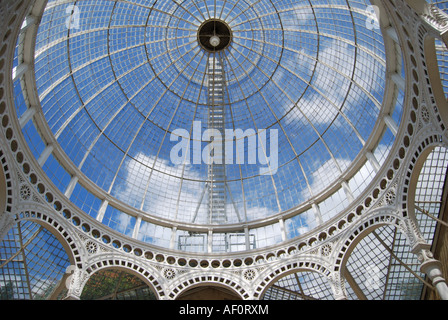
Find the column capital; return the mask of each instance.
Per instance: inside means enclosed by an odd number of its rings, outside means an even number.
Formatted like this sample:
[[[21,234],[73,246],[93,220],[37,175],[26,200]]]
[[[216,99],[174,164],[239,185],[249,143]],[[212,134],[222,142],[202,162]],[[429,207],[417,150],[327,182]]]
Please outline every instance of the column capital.
[[[65,300],[79,300],[82,293],[83,285],[88,275],[85,271],[75,266],[72,265],[67,268],[66,272],[72,274],[66,278],[65,284],[68,290]]]
[[[330,286],[332,290],[333,294],[335,300],[348,300],[347,295],[345,284],[345,281],[340,272],[335,272],[335,271],[328,277]]]
[[[0,240],[4,239],[4,238],[12,227],[14,226],[15,222],[13,215],[8,212],[2,212],[4,213],[0,214]]]
[[[435,259],[433,253],[429,250],[429,246],[427,245],[419,245],[413,250],[417,257],[418,260],[421,264],[421,268],[420,266],[421,271],[425,273],[435,267],[439,268],[443,267],[442,266],[441,262]]]
[[[426,12],[422,14],[423,20],[424,20],[442,35],[446,34],[448,31],[448,16],[444,11],[440,9],[434,4],[428,4],[428,8]]]

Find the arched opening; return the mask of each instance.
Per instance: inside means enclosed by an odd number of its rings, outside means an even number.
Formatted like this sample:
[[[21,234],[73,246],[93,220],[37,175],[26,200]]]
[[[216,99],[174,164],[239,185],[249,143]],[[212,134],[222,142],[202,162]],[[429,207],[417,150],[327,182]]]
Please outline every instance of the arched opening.
[[[66,272],[71,263],[62,243],[47,229],[43,226],[33,221],[21,221],[14,226],[0,243],[0,300],[35,300],[58,299],[64,298],[60,293],[64,286]]]
[[[306,271],[297,272],[291,273],[274,281],[265,292],[261,300],[333,300],[333,294],[328,279],[318,272]]]
[[[435,258],[445,264],[448,259],[448,255],[446,253],[446,249],[448,245],[448,239],[447,226],[448,214],[446,205],[447,191],[446,185],[448,161],[448,149],[441,147],[436,147],[428,154],[422,157],[423,165],[420,170],[416,172],[416,177],[418,172],[418,178],[415,185],[415,191],[413,197],[408,201],[414,201],[413,205],[415,217],[422,235],[427,242],[432,245],[431,249]],[[425,290],[422,298],[432,300],[439,299],[434,290]],[[446,268],[442,268],[446,280],[448,275]]]
[[[0,166],[0,214],[3,214],[4,210],[5,212],[6,205],[7,191],[6,184],[6,180],[3,168],[4,167]]]
[[[157,296],[146,282],[136,275],[122,268],[107,268],[94,273],[88,280],[83,289],[81,296],[81,300],[157,300]]]
[[[446,44],[443,42],[430,36],[426,36],[423,43],[424,47],[424,53],[427,61],[426,66],[428,70],[428,75],[430,82],[431,88],[431,92],[434,96],[437,109],[444,124],[448,126],[448,106],[446,94],[444,91],[444,85],[442,84],[442,80],[446,83],[445,74],[441,75],[441,71],[440,67],[444,67],[444,63],[446,48]],[[442,56],[439,61],[438,55]]]
[[[182,293],[176,300],[241,300],[241,297],[233,291],[229,289],[220,286],[208,285],[200,286],[189,289]]]
[[[360,240],[356,240],[356,246],[349,249],[350,254],[346,261],[342,266],[341,272],[346,281],[346,286],[348,299],[353,300],[403,300],[416,299],[421,295],[423,288],[426,283],[424,274],[420,272],[420,264],[415,255],[410,252],[410,247],[404,234],[394,226],[386,225],[371,228],[359,236]]]
[[[419,225],[423,235],[428,243],[432,243],[434,236],[434,229],[438,221],[442,216],[444,197],[444,193],[447,169],[448,165],[448,149],[441,147],[436,147],[421,156],[422,167],[418,169],[415,174],[415,184],[413,196],[410,200],[414,202],[413,206],[416,220]]]

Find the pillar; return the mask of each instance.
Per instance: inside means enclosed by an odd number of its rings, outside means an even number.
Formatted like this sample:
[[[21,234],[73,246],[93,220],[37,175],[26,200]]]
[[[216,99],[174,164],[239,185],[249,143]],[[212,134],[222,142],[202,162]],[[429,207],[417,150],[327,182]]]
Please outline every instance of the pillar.
[[[446,281],[443,276],[441,266],[442,266],[441,262],[435,259],[431,251],[429,250],[430,248],[429,244],[418,244],[413,248],[412,252],[417,255],[418,260],[421,263],[420,270],[428,276],[442,300],[448,300],[448,287]]]

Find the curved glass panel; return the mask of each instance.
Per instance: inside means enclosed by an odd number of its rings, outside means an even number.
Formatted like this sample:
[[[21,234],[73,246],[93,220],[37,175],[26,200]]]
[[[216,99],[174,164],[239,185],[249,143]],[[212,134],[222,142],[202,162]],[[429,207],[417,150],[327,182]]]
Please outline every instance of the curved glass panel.
[[[10,230],[0,244],[0,300],[41,300],[53,298],[57,296],[58,288],[65,286],[65,281],[64,274],[68,273],[70,262],[66,252],[62,245],[56,237],[46,229],[37,223],[29,221],[19,222],[19,223]]]
[[[46,120],[57,141],[74,164],[101,189],[130,206],[161,218],[196,224],[221,224],[254,221],[294,208],[323,191],[343,173],[361,151],[375,124],[381,108],[385,85],[385,52],[380,30],[367,25],[369,1],[259,1],[253,4],[246,1],[125,1],[100,0],[76,2],[49,1],[40,24],[35,47],[35,72],[38,93]],[[200,45],[198,36],[209,31],[200,28],[206,21],[219,21],[231,38],[227,46]],[[343,207],[348,199],[338,199]]]

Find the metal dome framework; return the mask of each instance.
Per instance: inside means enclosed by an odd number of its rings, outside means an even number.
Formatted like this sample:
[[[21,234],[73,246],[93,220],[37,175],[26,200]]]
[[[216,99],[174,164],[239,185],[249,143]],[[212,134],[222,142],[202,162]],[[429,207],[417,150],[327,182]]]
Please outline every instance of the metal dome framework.
[[[123,22],[113,20],[114,12],[128,11],[129,7],[119,8],[116,3],[109,9],[110,19],[106,26],[99,28],[88,20],[86,29],[76,32],[66,29],[66,20],[59,16],[67,7],[51,12],[59,5],[56,1],[47,6],[46,20],[40,24],[35,47],[37,92],[45,120],[36,125],[44,141],[28,141],[43,164],[50,159],[66,172],[64,179],[54,177],[53,169],[45,170],[63,193],[93,217],[110,226],[117,215],[128,216],[128,228],[120,231],[128,235],[138,234],[139,241],[146,238],[145,229],[151,230],[160,226],[165,237],[154,241],[173,250],[170,233],[177,239],[192,231],[208,239],[210,229],[215,234],[240,231],[243,223],[261,239],[256,247],[273,244],[297,235],[296,226],[306,231],[330,219],[340,210],[347,207],[363,190],[386,157],[401,118],[402,88],[398,89],[397,103],[386,101],[381,108],[381,99],[394,100],[394,92],[384,93],[386,69],[381,34],[372,31],[366,36],[349,29],[343,37],[333,35],[340,29],[327,19],[327,6],[308,7],[301,5],[299,11],[303,15],[318,9],[322,10],[324,32],[316,32],[318,24],[304,33],[301,26],[285,27],[279,44],[269,42],[276,34],[259,43],[278,49],[270,56],[268,49],[250,51],[249,55],[230,61],[236,55],[234,47],[217,56],[200,50],[197,44],[190,49],[192,57],[180,54],[181,45],[165,46],[171,39],[164,25],[150,26],[140,34],[151,34],[160,28],[163,35],[159,56],[169,56],[154,67],[150,56],[144,57],[159,47],[145,49],[142,62],[136,63],[136,67],[122,66],[111,57],[145,44],[116,44],[111,31],[96,36],[96,29],[108,30]],[[187,84],[174,82],[182,78],[205,87],[209,61],[214,57],[223,70],[227,87],[223,104],[225,123],[242,130],[278,127],[280,131],[279,154],[278,173],[271,175],[254,174],[260,166],[240,165],[226,166],[224,180],[227,214],[225,223],[210,224],[199,190],[205,190],[210,180],[203,165],[177,167],[168,165],[168,134],[176,127],[188,128],[192,122],[209,122],[209,97],[206,90],[193,91],[193,99]],[[138,94],[143,93],[145,103],[165,99],[157,93],[158,87],[152,83],[157,78],[164,94],[170,92],[185,99],[173,105],[176,113],[166,119],[166,127],[143,113]],[[306,80],[303,75],[302,64],[296,71],[289,66],[293,60],[280,63],[287,51],[297,54],[296,43],[287,43],[286,38],[291,29],[298,35],[305,33],[298,63],[314,65]],[[343,6],[334,7],[345,14],[330,14],[333,18],[359,20],[357,27],[363,24],[366,12],[356,6],[350,10]],[[339,106],[323,87],[336,78],[344,88]],[[143,124],[132,129],[116,122],[126,119],[135,120],[127,103],[145,116]],[[95,110],[103,110],[104,102],[111,108],[120,105],[102,128]],[[146,73],[140,67],[150,65],[154,74],[147,83],[130,84],[126,77],[145,79]],[[160,21],[176,20],[171,10],[163,11],[156,7],[157,1],[153,5],[141,8],[168,16]],[[287,71],[294,77],[286,91],[278,84]],[[309,125],[291,127],[294,112],[301,113],[300,118]],[[172,104],[151,107],[149,114],[165,114],[164,109],[170,109]],[[284,102],[269,97],[284,94],[293,106],[283,110]],[[176,63],[194,64],[193,60],[199,56],[194,74]],[[300,94],[295,85],[304,87],[300,98],[296,104],[287,90]],[[127,130],[136,134],[127,138],[132,143],[125,145],[120,141]],[[270,1],[267,15],[281,15]],[[128,102],[121,105],[115,101],[122,90]],[[45,77],[56,68],[61,70],[51,82]],[[311,109],[309,102],[318,98],[321,110]],[[195,25],[190,31],[191,42],[196,43],[196,29],[201,26]],[[238,36],[233,36],[235,46],[248,46]],[[383,83],[377,91],[364,87],[376,82]],[[175,75],[171,85],[163,71],[173,67],[168,76]],[[94,39],[106,36],[107,52],[102,47],[102,43]],[[184,114],[192,102],[196,102],[189,118]],[[354,54],[342,54],[348,45],[353,46]],[[269,239],[258,235],[264,233],[282,235]],[[128,60],[139,60],[140,55],[130,52]],[[97,55],[81,60],[90,49]],[[114,101],[97,99],[103,95],[113,96]],[[382,121],[377,119],[380,113],[391,113]],[[106,74],[102,84],[95,85],[102,73]],[[326,40],[337,44],[324,50]],[[290,176],[297,172],[296,181],[291,185]],[[271,62],[265,71],[253,61],[262,65]],[[125,88],[137,87],[132,95]],[[68,60],[67,66],[52,66]],[[25,136],[36,136],[32,128]],[[235,34],[248,31],[237,27]],[[125,41],[133,36],[125,31]],[[307,54],[304,50],[315,50],[314,55]],[[243,85],[245,78],[250,78],[250,84]],[[315,152],[323,153],[323,157],[314,157]],[[77,95],[83,104],[76,106]],[[64,120],[53,119],[61,113]],[[287,134],[301,130],[302,135]],[[52,29],[63,30],[46,35]],[[269,108],[272,116],[263,116]],[[316,75],[330,72],[330,77]],[[290,14],[291,7],[281,11]],[[110,223],[105,222],[104,215],[108,215]],[[87,4],[85,11],[94,12]],[[185,9],[189,17],[197,17]],[[172,226],[177,224],[178,230],[173,232]],[[88,47],[79,47],[84,40]],[[203,251],[215,251],[206,246]],[[86,86],[82,79],[90,79]],[[67,110],[59,109],[75,104]],[[86,129],[82,121],[90,123]],[[332,64],[332,55],[338,56]],[[44,154],[42,148],[49,145]]]
[[[360,288],[361,275],[350,261],[359,259],[359,246],[366,247],[377,241],[393,253],[382,260],[393,258],[429,288],[434,288],[443,299],[448,299],[446,283],[441,275],[440,262],[436,261],[429,250],[433,232],[429,230],[429,239],[421,228],[432,221],[423,207],[426,201],[417,202],[423,169],[432,166],[426,162],[430,154],[434,155],[435,167],[446,165],[443,150],[446,146],[446,102],[436,66],[429,64],[436,60],[434,38],[444,41],[446,17],[442,11],[423,2],[411,6],[405,1],[373,2],[382,10],[380,24],[383,37],[387,70],[383,101],[374,127],[348,166],[318,192],[305,201],[279,213],[223,225],[197,224],[150,214],[118,199],[98,186],[98,181],[86,175],[70,158],[66,149],[57,141],[58,131],[50,128],[36,84],[42,74],[36,69],[35,52],[39,22],[47,1],[25,1],[1,6],[0,19],[6,26],[0,30],[1,42],[0,112],[2,117],[1,154],[6,187],[5,210],[1,217],[1,234],[4,239],[14,225],[23,225],[34,231],[27,221],[34,221],[55,236],[66,252],[73,271],[67,294],[69,298],[79,298],[90,277],[103,269],[120,268],[136,275],[148,285],[159,299],[175,299],[188,289],[207,284],[228,288],[244,299],[260,299],[264,297],[279,297],[278,292],[302,298],[312,298],[317,289],[319,298],[366,298],[366,292]],[[286,229],[293,219],[309,211],[321,218],[307,233],[288,236]],[[200,252],[175,250],[176,237],[180,235],[204,235],[209,244]],[[237,251],[223,254],[213,250],[213,240],[223,234],[243,235],[243,243]],[[79,185],[101,201],[95,215],[88,215],[92,207],[82,208],[77,206],[70,196]],[[135,223],[124,232],[113,227],[113,218],[107,224],[103,219],[109,207],[135,218]],[[264,246],[250,247],[250,237],[252,230],[274,228],[279,239]],[[354,196],[348,183],[368,163],[375,170],[370,182]],[[71,177],[63,190],[55,183],[57,174],[49,175],[44,166],[50,157],[55,159]],[[349,202],[324,219],[319,215],[320,209],[340,189]],[[393,133],[392,143],[380,164],[373,151],[378,147],[386,128]],[[169,232],[165,242],[147,241],[138,237],[147,222],[148,235]],[[398,124],[391,116],[401,89],[403,114]],[[399,256],[405,254],[406,241],[418,264],[412,267]],[[44,149],[39,149],[39,143],[30,143],[34,130],[44,142]],[[23,103],[17,96],[17,82],[23,93]],[[77,71],[72,69],[65,77],[75,77]],[[34,236],[38,238],[43,229],[39,227]],[[389,264],[386,275],[393,277]],[[293,289],[298,283],[307,288]],[[366,12],[352,7],[351,12]],[[46,232],[43,239],[53,238]],[[233,81],[240,79],[235,71]],[[298,272],[306,274],[297,279]],[[339,9],[329,3],[328,8]],[[291,284],[295,275],[297,283]]]

